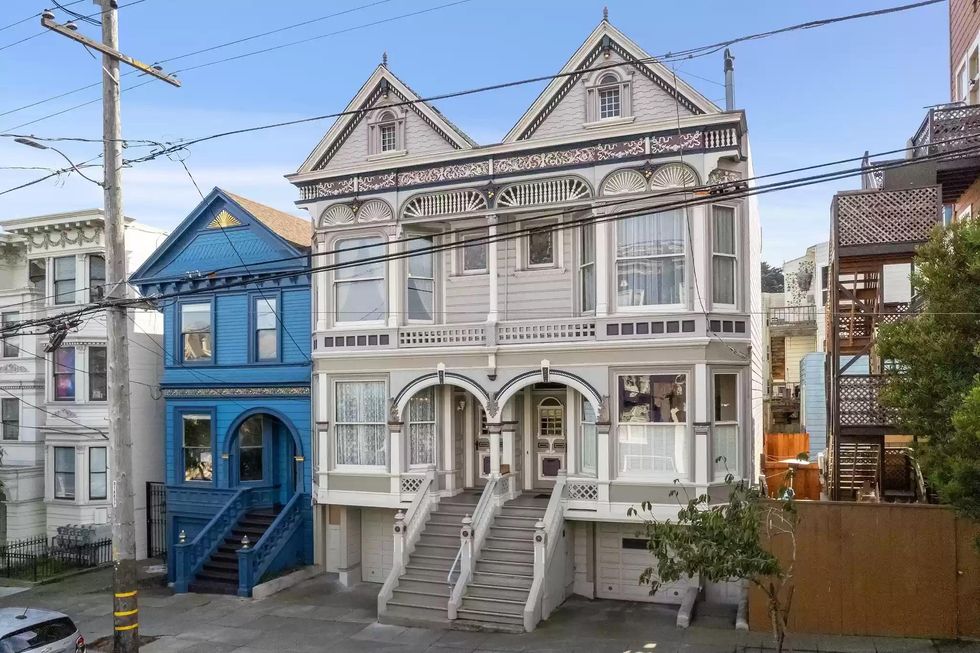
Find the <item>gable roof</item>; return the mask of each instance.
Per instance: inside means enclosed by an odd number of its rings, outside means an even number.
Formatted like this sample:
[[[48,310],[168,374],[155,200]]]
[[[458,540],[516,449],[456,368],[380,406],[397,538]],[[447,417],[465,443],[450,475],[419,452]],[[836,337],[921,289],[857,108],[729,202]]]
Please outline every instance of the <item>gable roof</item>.
[[[300,247],[307,248],[311,246],[313,235],[313,228],[310,221],[281,211],[219,188],[220,191],[276,234],[285,240]]]
[[[421,97],[388,69],[387,65],[381,64],[373,72],[318,144],[299,168],[298,173],[309,172],[323,168],[339,149],[364,118],[368,112],[386,92],[394,96],[394,106],[402,105],[416,114],[437,134],[457,150],[467,150],[478,146],[475,142],[431,104],[420,101]]]
[[[677,76],[675,88],[674,82],[675,76],[673,72],[654,58],[604,18],[536,99],[501,142],[508,143],[529,139],[582,76],[601,66],[601,60],[596,66],[596,61],[607,48],[616,53],[626,61],[631,62],[636,70],[651,80],[683,106],[695,114],[721,113],[720,108]]]

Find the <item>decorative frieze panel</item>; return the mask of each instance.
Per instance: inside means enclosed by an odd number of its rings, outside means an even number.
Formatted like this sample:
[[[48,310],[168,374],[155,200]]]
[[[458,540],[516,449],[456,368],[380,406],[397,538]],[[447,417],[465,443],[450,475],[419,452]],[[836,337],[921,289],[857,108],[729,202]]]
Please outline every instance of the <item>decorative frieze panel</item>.
[[[653,136],[650,140],[650,154],[659,154],[676,153],[687,150],[700,149],[703,143],[702,136],[702,132],[687,132],[689,133],[661,136]]]
[[[490,171],[489,161],[480,161],[399,172],[397,176],[398,185],[402,187],[420,185],[480,177],[489,175]]]
[[[591,189],[587,183],[576,177],[566,177],[568,178],[547,179],[520,183],[509,186],[500,192],[497,199],[497,207],[519,207],[562,203],[592,197]]]
[[[103,228],[101,224],[85,224],[76,226],[69,226],[61,225],[57,227],[38,232],[26,232],[20,234],[25,238],[28,252],[42,251],[52,249],[63,249],[67,246],[85,245],[102,242]]]
[[[657,190],[682,187],[691,187],[699,185],[699,180],[696,171],[688,165],[681,163],[669,163],[658,168],[653,174],[649,182],[651,190]]]
[[[396,185],[396,174],[393,172],[387,172],[385,173],[368,176],[363,176],[358,179],[357,188],[359,192],[373,192],[393,189]]]
[[[331,205],[321,214],[320,226],[324,227],[353,224],[355,221],[359,223],[370,223],[387,221],[393,218],[392,208],[385,202],[381,200],[371,200],[361,205],[354,203],[348,204],[344,203]]]
[[[369,223],[387,221],[393,219],[393,213],[391,208],[386,202],[379,200],[370,200],[362,205],[356,212],[357,221],[363,223]]]
[[[487,209],[487,200],[483,193],[474,189],[465,189],[461,190],[441,192],[417,195],[410,199],[403,210],[404,218],[420,218],[437,216],[454,215],[479,211]]]
[[[355,222],[355,216],[351,207],[346,204],[335,204],[325,209],[321,216],[320,222],[321,226],[333,226],[349,224]]]
[[[279,387],[275,386],[252,386],[248,387],[224,387],[192,388],[162,388],[163,397],[172,398],[211,398],[289,396],[310,396],[310,390],[308,386]]]
[[[520,172],[536,171],[543,168],[552,168],[571,165],[576,165],[592,163],[595,159],[595,146],[589,146],[560,150],[556,150],[495,159],[494,164],[494,174],[502,174]]]
[[[647,190],[647,180],[640,172],[630,169],[622,169],[616,171],[609,175],[603,183],[601,189],[601,195],[608,196],[643,192]]]
[[[736,182],[741,180],[742,176],[738,171],[716,168],[710,172],[707,181],[707,185],[713,185]]]

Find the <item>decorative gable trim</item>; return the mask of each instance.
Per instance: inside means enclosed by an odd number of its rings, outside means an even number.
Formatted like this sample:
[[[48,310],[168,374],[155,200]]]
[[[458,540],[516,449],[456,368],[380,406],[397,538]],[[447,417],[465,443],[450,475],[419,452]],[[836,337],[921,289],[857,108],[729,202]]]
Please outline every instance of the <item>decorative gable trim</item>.
[[[233,227],[242,225],[241,221],[230,213],[225,209],[222,209],[207,226],[208,229]]]

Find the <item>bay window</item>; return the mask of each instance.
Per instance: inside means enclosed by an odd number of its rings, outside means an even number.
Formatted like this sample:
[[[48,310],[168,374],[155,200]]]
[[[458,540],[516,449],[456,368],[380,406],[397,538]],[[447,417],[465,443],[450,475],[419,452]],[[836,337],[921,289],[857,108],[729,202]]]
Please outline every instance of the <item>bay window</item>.
[[[736,301],[736,243],[735,212],[734,208],[725,206],[713,206],[711,210],[712,214],[712,300],[713,304],[721,304],[734,305]]]
[[[182,418],[182,443],[185,481],[212,481],[213,477],[212,431],[211,416],[207,414],[184,414]]]
[[[337,465],[383,466],[387,464],[387,445],[388,435],[385,384],[382,380],[366,382],[337,382],[336,387],[336,403],[335,428]]]
[[[683,208],[667,211],[629,217],[617,222],[616,264],[617,282],[617,306],[628,307],[683,304],[686,299],[685,288],[686,216]]]
[[[75,348],[62,346],[55,350],[54,356],[53,375],[54,397],[55,401],[75,401]]]
[[[437,443],[436,432],[436,405],[434,388],[430,387],[420,391],[412,397],[408,404],[409,464],[411,466],[435,464]]]
[[[184,362],[211,362],[213,355],[212,328],[212,319],[211,302],[205,303],[186,303],[181,305],[181,332],[182,354]]]
[[[72,256],[58,257],[53,259],[54,267],[54,304],[75,304],[76,259],[73,255]]]
[[[580,242],[579,275],[581,312],[595,312],[596,294],[596,283],[595,232],[595,225],[586,225],[580,228]]]
[[[385,319],[387,307],[386,299],[385,260],[376,260],[355,265],[358,260],[383,257],[385,253],[384,240],[380,237],[364,237],[342,240],[336,243],[335,263],[339,266],[334,271],[334,294],[335,322],[340,323],[363,322],[377,322]]]
[[[278,300],[275,296],[270,298],[262,297],[257,297],[254,302],[255,310],[255,336],[254,348],[256,360],[260,362],[277,360],[279,354],[278,339]]]
[[[89,500],[105,500],[107,497],[107,447],[93,447],[89,449]]]
[[[689,449],[687,415],[687,376],[683,374],[640,374],[618,376],[618,426],[617,431],[619,468],[620,474],[664,477],[666,480],[683,479],[688,476],[688,453]]]
[[[57,499],[75,499],[75,451],[74,447],[54,447],[54,497]]]
[[[431,249],[433,245],[433,239],[430,235],[423,237],[416,237],[406,243],[408,252],[412,253],[407,260],[407,300],[406,304],[408,321],[433,321],[434,285],[434,255]]]
[[[716,480],[722,478],[728,473],[736,473],[738,466],[738,419],[739,415],[738,394],[738,375],[734,373],[716,373],[713,379],[714,397],[711,447],[712,446],[713,473]]]

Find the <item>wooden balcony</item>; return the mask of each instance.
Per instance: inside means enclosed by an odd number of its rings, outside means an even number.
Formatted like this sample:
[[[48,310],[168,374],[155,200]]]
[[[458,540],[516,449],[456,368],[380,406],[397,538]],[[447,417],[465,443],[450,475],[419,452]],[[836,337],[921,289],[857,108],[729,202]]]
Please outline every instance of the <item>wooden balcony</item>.
[[[980,175],[980,105],[949,105],[930,109],[912,140],[914,158],[936,157],[936,181],[942,185],[943,203],[955,202],[962,194]]]
[[[839,379],[839,409],[838,413],[842,434],[858,435],[865,434],[870,435],[883,433],[894,426],[894,412],[880,404],[880,395],[888,377],[884,375],[852,375],[844,374]]]
[[[838,257],[878,256],[888,254],[914,253],[917,246],[929,239],[933,227],[941,223],[941,194],[939,185],[897,190],[867,190],[836,193],[833,202],[833,246]]]
[[[772,335],[808,335],[816,332],[816,305],[808,305],[773,307],[769,308],[767,312],[767,322]]]

